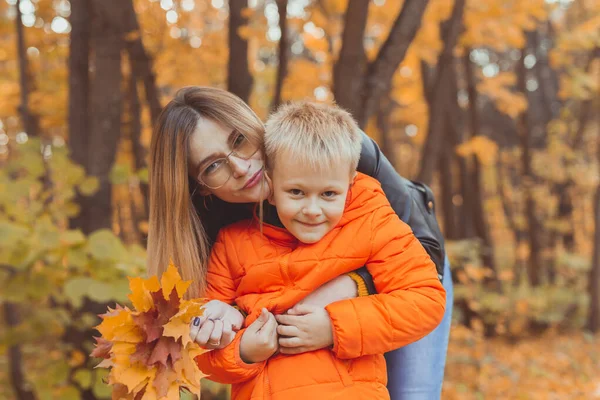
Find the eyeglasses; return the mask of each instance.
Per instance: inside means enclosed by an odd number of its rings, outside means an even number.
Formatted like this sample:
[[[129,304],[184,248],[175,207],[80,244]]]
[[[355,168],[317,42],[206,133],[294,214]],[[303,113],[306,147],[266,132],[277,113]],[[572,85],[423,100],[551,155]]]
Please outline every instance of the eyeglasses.
[[[217,189],[225,185],[233,173],[233,170],[229,160],[230,156],[234,155],[238,158],[246,160],[252,157],[258,150],[258,146],[242,134],[238,134],[233,141],[232,150],[226,157],[217,159],[211,162],[198,176],[199,182],[211,189]]]

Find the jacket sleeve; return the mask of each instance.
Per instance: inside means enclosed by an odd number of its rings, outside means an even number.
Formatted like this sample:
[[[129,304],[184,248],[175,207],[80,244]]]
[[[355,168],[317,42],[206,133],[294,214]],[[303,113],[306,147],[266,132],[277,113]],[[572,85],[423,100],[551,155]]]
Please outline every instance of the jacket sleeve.
[[[363,132],[363,140],[360,160],[357,170],[378,180],[395,213],[399,216],[401,220],[408,224],[435,264],[439,275],[443,275],[445,258],[443,237],[435,215],[433,193],[424,185],[416,182],[412,182],[400,176],[375,142]],[[369,276],[366,270],[358,270],[357,272],[365,281],[370,292],[372,288],[369,284]]]
[[[196,357],[195,360],[199,368],[203,373],[208,375],[208,379],[221,383],[230,384],[243,382],[253,378],[259,374],[264,367],[265,362],[250,364],[245,363],[240,356],[240,342],[245,329],[241,329],[231,343],[223,349],[209,351]],[[227,251],[223,238],[226,229],[220,233],[213,247],[208,267],[206,298],[220,300],[229,304],[235,303],[236,285],[232,277],[230,268],[236,261],[226,255],[236,252]]]
[[[399,220],[389,207],[382,207],[374,213],[372,228],[372,251],[366,266],[372,276],[378,294],[370,296],[351,299],[333,303],[326,307],[332,322],[334,341],[333,351],[340,359],[348,359],[373,354],[382,354],[418,340],[434,329],[442,320],[445,309],[445,291],[437,275],[434,264],[419,242],[406,224]]]

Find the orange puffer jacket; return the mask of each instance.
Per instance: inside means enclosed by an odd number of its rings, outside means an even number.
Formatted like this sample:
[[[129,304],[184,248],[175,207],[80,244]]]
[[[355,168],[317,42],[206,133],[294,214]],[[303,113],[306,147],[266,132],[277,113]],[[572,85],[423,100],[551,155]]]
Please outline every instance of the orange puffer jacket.
[[[261,363],[247,364],[240,359],[239,346],[244,329],[240,330],[231,344],[224,349],[211,351],[196,358],[198,366],[211,380],[233,384],[232,399],[312,400],[317,399],[389,399],[384,353],[418,340],[436,327],[442,319],[445,308],[445,292],[437,276],[435,266],[408,226],[399,219],[390,206],[377,181],[359,173],[351,189],[348,202],[340,223],[319,242],[307,245],[300,242],[284,229],[265,224],[261,235],[257,220],[239,222],[221,230],[209,262],[207,297],[237,305],[247,313],[246,327],[255,320],[263,307],[275,314],[283,313],[321,285],[342,274],[352,271],[365,265],[372,276],[378,294],[336,302],[326,307],[332,322],[334,345],[332,349],[323,349],[296,355],[277,355]]]

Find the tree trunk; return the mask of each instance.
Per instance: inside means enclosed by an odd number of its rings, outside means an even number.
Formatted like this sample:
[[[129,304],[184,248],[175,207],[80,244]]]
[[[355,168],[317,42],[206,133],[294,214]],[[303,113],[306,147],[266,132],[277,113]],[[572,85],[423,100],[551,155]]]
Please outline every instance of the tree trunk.
[[[432,101],[429,108],[429,125],[427,138],[423,147],[419,173],[417,180],[429,185],[433,178],[433,173],[439,158],[440,147],[443,142],[442,137],[444,120],[443,115],[447,106],[448,97],[446,94],[450,89],[451,64],[453,59],[453,51],[458,39],[459,34],[462,28],[462,24],[465,0],[456,0],[450,20],[444,22],[442,29],[444,40],[444,47],[438,58],[437,69],[437,74],[434,88],[431,94]]]
[[[502,163],[499,157],[496,164],[496,170],[497,192],[500,198],[507,224],[513,234],[515,246],[515,249],[518,248],[525,239],[525,234],[518,226],[516,221],[515,212],[511,204],[510,203],[504,187],[504,176]],[[520,283],[521,272],[524,268],[523,261],[517,258],[514,265],[513,272],[514,275],[513,280],[513,285],[517,287]]]
[[[141,122],[141,106],[135,77],[132,73],[129,78],[129,91],[128,95],[129,105],[129,130],[133,153],[135,168],[137,172],[147,167],[146,158],[147,151],[141,142],[142,125]],[[139,233],[139,226],[141,222],[148,219],[149,208],[148,199],[149,189],[147,183],[139,182],[140,191],[143,199],[143,209],[141,210],[135,206],[135,201],[131,202],[132,215],[135,231]],[[145,247],[147,237],[143,234],[142,241]]]
[[[89,0],[71,0],[71,11],[70,20],[71,28],[69,54],[69,107],[68,114],[69,134],[68,143],[73,161],[86,168],[89,133],[89,117],[89,57],[91,29],[91,14]],[[81,210],[79,215],[71,219],[69,223],[71,229],[83,228],[86,217],[83,212],[87,209],[84,205],[86,198],[78,193],[75,200],[80,206]]]
[[[20,111],[24,131],[30,136],[39,136],[39,130],[37,118],[29,108],[28,101],[29,97],[30,83],[31,78],[30,74],[25,41],[24,30],[22,22],[22,15],[20,9],[21,0],[17,0],[15,5],[16,9],[15,28],[16,26],[17,45],[19,68],[20,98],[19,113]]]
[[[532,286],[539,286],[541,283],[541,271],[542,265],[541,254],[542,246],[539,234],[541,228],[536,213],[536,207],[532,192],[532,188],[534,184],[534,177],[531,165],[532,161],[531,152],[531,127],[529,121],[528,111],[526,110],[520,115],[518,126],[521,150],[522,178],[522,184],[525,195],[525,215],[527,222],[527,230],[529,245],[529,258],[527,264],[527,270],[529,282]],[[526,69],[524,62],[527,48],[522,49],[522,55],[517,67],[518,87],[519,91],[527,98],[528,96],[526,86]]]
[[[369,4],[370,0],[349,0],[345,16],[344,29],[342,36],[342,43],[338,59],[333,68],[333,93],[338,105],[351,112],[357,119],[359,114],[361,93],[367,66],[367,60],[364,47],[364,33],[366,28]]]
[[[471,158],[472,169],[470,175],[470,180],[472,187],[473,208],[472,210],[475,230],[477,235],[482,241],[483,246],[482,251],[482,258],[484,265],[492,270],[494,274],[494,281],[498,283],[497,276],[497,271],[491,234],[484,207],[485,195],[481,180],[481,164],[478,158],[474,154]],[[481,128],[477,106],[478,91],[477,91],[473,66],[470,60],[470,51],[467,49],[464,56],[465,72],[469,102],[469,112],[471,139],[480,134]],[[497,289],[501,288],[497,285]]]
[[[453,148],[455,147],[450,143],[446,143],[444,150],[442,152],[439,164],[439,171],[441,191],[441,206],[444,225],[444,237],[448,240],[456,240],[459,238],[458,227],[456,216],[456,208],[453,201],[455,195],[453,185],[453,172],[452,163],[454,159]]]
[[[145,92],[145,98],[150,110],[151,121],[153,125],[161,111],[161,107],[159,91],[156,84],[156,77],[153,71],[153,66],[152,59],[148,54],[144,46],[142,39],[142,35],[133,4],[133,0],[123,0],[122,7],[124,6],[126,39],[126,48],[130,59],[132,72],[136,78],[143,83]]]
[[[85,202],[88,206],[84,233],[90,233],[98,229],[106,228],[110,229],[112,224],[112,186],[109,180],[109,174],[114,163],[121,132],[121,105],[122,101],[121,84],[122,77],[121,66],[121,52],[124,47],[123,38],[125,23],[120,0],[92,0],[94,13],[93,34],[95,74],[91,86],[91,108],[93,112],[91,120],[91,135],[88,145],[88,172],[99,180],[99,190]]]
[[[600,331],[600,184],[598,184],[595,195],[594,210],[594,215],[595,227],[592,265],[589,274],[589,293],[590,303],[588,319],[588,328],[595,333]],[[597,159],[600,163],[600,136],[597,140]],[[600,126],[600,112],[596,111],[596,117],[598,126]]]
[[[394,168],[397,168],[396,160],[394,139],[392,139],[391,134],[390,122],[391,114],[395,107],[395,103],[388,92],[382,102],[381,102],[379,110],[377,114],[377,126],[380,133],[380,147],[385,156],[386,156]]]
[[[400,13],[395,21],[387,38],[380,49],[376,59],[369,65],[361,94],[361,106],[356,115],[360,127],[365,127],[370,117],[376,112],[380,98],[388,91],[394,74],[403,59],[419,28],[426,8],[428,4],[428,0],[405,0]],[[452,30],[448,33],[453,37],[455,43],[458,32],[455,36]],[[458,4],[464,5],[465,0],[456,0]],[[457,7],[461,9],[459,20],[462,20],[462,7]]]
[[[279,61],[277,73],[275,91],[272,103],[270,108],[273,112],[281,103],[281,95],[284,82],[287,72],[289,48],[287,26],[287,8],[288,0],[278,0],[277,2],[279,17],[279,24],[281,35],[278,48],[279,52]]]
[[[11,386],[17,400],[36,400],[36,396],[29,388],[31,387],[23,373],[22,356],[20,346],[16,345],[11,345],[7,350],[8,364],[9,374]],[[5,302],[3,306],[4,310],[4,317],[7,327],[14,328],[20,324],[20,319],[18,307],[16,304]]]
[[[242,10],[247,6],[247,2],[242,0],[229,1],[229,50],[228,73],[228,90],[238,96],[247,103],[249,99],[253,82],[253,79],[249,71],[248,62],[248,44],[246,40],[239,36],[238,29],[246,23],[245,19],[242,15]]]
[[[595,228],[593,252],[592,262],[592,266],[589,273],[589,293],[590,303],[588,319],[588,327],[592,332],[596,332],[600,331],[600,185],[597,186],[594,201],[594,214]],[[599,155],[598,159],[600,160],[600,144],[599,147]]]

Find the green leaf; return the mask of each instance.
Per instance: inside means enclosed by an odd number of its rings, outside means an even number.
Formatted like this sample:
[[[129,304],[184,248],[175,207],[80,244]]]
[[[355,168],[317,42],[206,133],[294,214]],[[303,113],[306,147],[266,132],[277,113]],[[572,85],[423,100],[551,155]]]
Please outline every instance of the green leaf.
[[[131,169],[129,165],[125,164],[114,164],[110,172],[109,178],[111,183],[115,185],[127,183],[131,174]]]
[[[91,234],[88,239],[88,246],[90,254],[95,258],[102,261],[110,261],[117,262],[127,258],[127,251],[119,239],[110,230],[102,229]]]
[[[70,248],[67,252],[67,256],[68,264],[74,267],[81,268],[85,267],[88,263],[88,253],[82,248],[76,247],[74,248]]]
[[[79,400],[81,399],[81,395],[80,391],[76,388],[72,386],[68,386],[62,390],[60,396],[61,400]]]
[[[110,398],[112,393],[112,388],[103,381],[108,377],[109,371],[105,369],[96,369],[95,374],[94,381],[92,389],[93,394],[98,398],[102,399],[103,398]]]
[[[86,239],[84,234],[78,229],[74,230],[70,230],[60,233],[60,243],[70,246],[77,245],[85,242]]]
[[[0,246],[10,248],[16,245],[20,242],[25,241],[30,233],[30,230],[27,226],[6,221],[0,221],[0,239],[1,237]]]
[[[77,278],[73,278],[66,282],[63,289],[66,297],[72,303],[74,307],[78,308],[82,306],[83,298],[88,292],[90,286],[95,282],[92,278],[79,277]]]
[[[60,246],[59,233],[58,227],[53,223],[50,217],[46,215],[38,220],[34,227],[34,233],[35,241],[39,247],[39,251],[45,250],[54,249]]]
[[[92,376],[91,371],[84,369],[79,369],[74,373],[73,377],[73,380],[78,383],[81,388],[86,389],[90,388],[90,387],[92,383]]]
[[[79,185],[79,191],[82,195],[87,196],[91,196],[96,193],[99,187],[99,182],[97,178],[93,176],[89,176],[84,179]]]
[[[142,168],[138,170],[136,174],[140,181],[140,182],[144,183],[148,183],[149,181],[149,173],[148,168]]]

